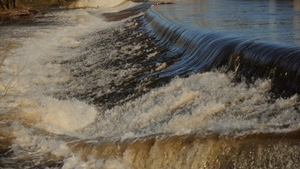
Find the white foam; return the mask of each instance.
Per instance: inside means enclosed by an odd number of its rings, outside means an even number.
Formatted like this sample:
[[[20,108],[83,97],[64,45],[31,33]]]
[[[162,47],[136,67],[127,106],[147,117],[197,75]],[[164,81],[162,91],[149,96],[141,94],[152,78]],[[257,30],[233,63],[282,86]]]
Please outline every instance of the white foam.
[[[97,114],[96,109],[92,106],[80,101],[74,100],[59,100],[49,97],[40,97],[37,102],[31,103],[28,104],[28,100],[26,104],[19,103],[21,107],[22,105],[22,110],[19,115],[26,119],[35,121],[36,125],[50,132],[58,134],[69,134],[69,135],[77,130],[81,129],[89,124],[93,122]]]
[[[72,3],[68,8],[99,8],[110,7],[114,7],[119,5],[127,1],[128,0],[77,0],[77,1]]]
[[[18,147],[24,147],[26,150],[26,147],[31,147],[30,151],[34,151],[37,153],[33,153],[38,156],[38,153],[44,154],[49,153],[57,157],[69,157],[71,152],[66,142],[59,140],[57,140],[47,136],[42,137],[36,134],[32,128],[27,128],[18,123],[15,123],[13,127],[13,132],[12,134],[17,138],[13,140],[12,150],[13,149],[14,150],[16,154],[22,154],[23,149],[18,149]]]
[[[54,18],[59,24],[42,27],[28,26],[13,29],[14,38],[11,39],[19,46],[10,50],[7,57],[4,62],[4,66],[1,66],[0,101],[0,107],[6,110],[11,110],[11,118],[9,122],[13,121],[8,128],[14,138],[12,148],[14,152],[14,157],[26,160],[29,155],[34,161],[34,165],[38,165],[42,159],[39,157],[59,157],[66,158],[64,168],[98,168],[102,166],[109,168],[119,168],[123,166],[120,162],[103,162],[91,159],[87,162],[84,162],[73,154],[67,145],[67,141],[60,137],[60,135],[76,137],[80,139],[87,136],[79,131],[93,123],[98,115],[98,112],[94,106],[72,98],[58,99],[56,94],[64,90],[63,83],[71,81],[72,77],[65,71],[60,62],[76,57],[78,53],[77,49],[86,43],[82,38],[99,31],[115,26],[118,26],[125,21],[117,22],[105,22],[100,16],[101,13],[108,11],[104,9],[77,9],[75,10],[62,11],[47,14],[49,18]],[[76,88],[80,87],[76,81],[72,87]],[[134,4],[128,3],[129,6]],[[125,71],[122,76],[126,75]]]
[[[2,74],[1,79],[0,90],[5,96],[0,104],[4,107],[18,107],[20,111],[19,115],[37,126],[41,127],[47,131],[59,134],[71,134],[93,122],[97,113],[96,109],[91,105],[73,99],[67,100],[60,100],[52,97],[53,93],[59,92],[64,88],[60,84],[71,80],[71,77],[62,69],[61,64],[54,62],[62,61],[75,56],[77,51],[70,49],[82,45],[82,42],[78,40],[78,37],[83,36],[92,32],[99,31],[109,27],[118,25],[118,22],[108,23],[99,18],[90,14],[90,10],[81,10],[67,11],[55,13],[53,17],[61,19],[65,19],[64,24],[54,27],[50,27],[46,29],[28,28],[29,29],[36,29],[36,33],[32,37],[21,39],[21,47],[11,50],[10,56],[4,62],[5,66],[1,67]],[[101,11],[95,9],[91,11]]]
[[[82,160],[80,157],[76,156],[72,156],[64,160],[64,164],[62,168],[63,169],[83,169],[81,168],[89,169],[94,169],[98,168],[105,169],[130,169],[130,167],[129,167],[122,162],[122,160],[115,159],[113,160],[100,160],[89,157],[88,160]]]
[[[233,74],[226,74],[218,72],[208,72],[194,75],[187,78],[177,78],[165,86],[154,90],[133,101],[127,103],[121,106],[117,106],[107,111],[101,116],[97,120],[94,127],[91,126],[87,132],[94,136],[121,137],[121,139],[133,138],[142,135],[147,135],[157,133],[172,133],[177,134],[195,131],[200,132],[214,132],[222,134],[235,133],[270,132],[280,132],[297,129],[300,116],[296,109],[292,106],[298,98],[298,95],[287,99],[278,99],[274,102],[270,101],[268,91],[270,88],[270,80],[257,80],[255,84],[249,86],[245,83],[232,83],[231,81]]]
[[[17,117],[29,127],[25,127],[18,122],[14,123],[12,133],[15,138],[13,148],[24,147],[30,147],[28,151],[35,151],[44,154],[51,154],[58,157],[65,157],[63,168],[128,168],[122,161],[116,160],[103,161],[90,158],[86,161],[74,155],[68,147],[66,142],[52,137],[48,132],[80,138],[102,137],[117,137],[123,140],[143,135],[147,135],[155,133],[173,133],[179,135],[197,131],[226,133],[238,131],[249,132],[256,132],[285,131],[299,128],[300,115],[292,106],[297,102],[298,96],[285,99],[278,99],[271,103],[267,92],[270,88],[270,80],[259,80],[254,84],[249,86],[245,83],[233,84],[231,80],[233,75],[220,72],[210,72],[196,74],[184,79],[176,78],[164,86],[153,90],[137,99],[103,112],[98,112],[94,106],[75,99],[65,98],[65,100],[55,98],[54,93],[58,93],[66,87],[59,83],[70,82],[70,87],[77,91],[81,88],[87,92],[86,86],[80,86],[80,81],[75,81],[66,73],[58,62],[78,56],[77,46],[88,45],[79,37],[119,24],[114,22],[108,23],[92,14],[101,13],[102,9],[81,9],[67,11],[56,15],[67,18],[65,24],[45,29],[36,29],[36,34],[32,37],[22,39],[22,47],[15,49],[5,61],[5,65],[2,69],[2,91],[6,90],[5,86],[10,87],[0,106],[4,107],[15,108]],[[99,69],[99,72],[92,72],[98,76],[97,85],[107,85],[113,78],[122,79],[138,68],[130,67],[126,71],[122,71],[117,75],[111,78],[115,70]],[[39,135],[40,129],[50,136],[44,139],[44,134]],[[140,51],[140,47],[125,46],[122,48],[132,48]],[[94,59],[86,59],[86,63],[92,63]],[[159,69],[164,68],[165,64],[157,65]],[[100,96],[104,93],[93,91]],[[114,87],[107,90],[115,91]],[[35,132],[35,127],[39,128]]]

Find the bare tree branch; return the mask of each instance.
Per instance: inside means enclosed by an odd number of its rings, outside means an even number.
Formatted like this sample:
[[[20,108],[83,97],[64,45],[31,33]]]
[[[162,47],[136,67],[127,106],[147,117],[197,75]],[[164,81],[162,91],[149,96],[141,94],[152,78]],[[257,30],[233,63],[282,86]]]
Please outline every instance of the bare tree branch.
[[[2,0],[0,0],[0,6],[4,11],[5,9],[5,8],[2,2]]]

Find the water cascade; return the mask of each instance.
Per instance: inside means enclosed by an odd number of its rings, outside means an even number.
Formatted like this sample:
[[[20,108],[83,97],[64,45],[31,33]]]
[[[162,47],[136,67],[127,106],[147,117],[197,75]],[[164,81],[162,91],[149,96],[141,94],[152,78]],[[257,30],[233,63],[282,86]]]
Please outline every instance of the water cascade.
[[[246,39],[231,37],[225,35],[217,32],[212,32],[170,21],[164,18],[152,9],[151,9],[144,15],[146,27],[148,27],[148,31],[156,36],[161,45],[167,45],[172,48],[172,52],[181,54],[181,57],[177,59],[173,65],[157,73],[161,77],[170,76],[174,77],[178,75],[181,76],[186,76],[193,73],[208,71],[225,66],[230,70],[234,70],[239,74],[249,79],[256,78],[270,78],[273,82],[273,91],[284,95],[289,96],[300,92],[299,86],[300,56],[300,48],[295,46],[286,46],[273,43],[251,41]]]

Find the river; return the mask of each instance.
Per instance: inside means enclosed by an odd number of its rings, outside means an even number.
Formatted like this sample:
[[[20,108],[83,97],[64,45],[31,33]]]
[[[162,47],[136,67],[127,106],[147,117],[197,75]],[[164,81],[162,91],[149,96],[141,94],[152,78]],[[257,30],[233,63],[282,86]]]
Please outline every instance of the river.
[[[18,23],[0,25],[1,78],[0,89],[0,168],[99,168],[103,169],[184,168],[300,168],[299,124],[300,120],[299,107],[299,76],[300,58],[299,1],[262,1],[209,0],[174,0],[172,4],[155,5],[155,2],[138,2],[117,0],[107,1],[96,1],[91,0],[74,3],[67,9],[51,9],[47,12],[22,20]]]

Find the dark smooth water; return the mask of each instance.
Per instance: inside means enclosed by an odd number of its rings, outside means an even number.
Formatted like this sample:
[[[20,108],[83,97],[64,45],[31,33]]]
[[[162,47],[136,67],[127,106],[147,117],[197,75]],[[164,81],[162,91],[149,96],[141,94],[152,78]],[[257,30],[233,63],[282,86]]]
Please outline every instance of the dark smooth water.
[[[283,44],[296,45],[300,46],[300,1],[296,0],[219,0],[174,0],[174,5],[159,5],[154,8],[165,18],[178,22],[195,26],[213,31],[218,31],[233,36],[242,37],[254,40],[270,41]]]

